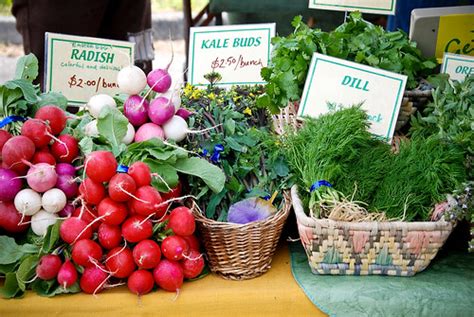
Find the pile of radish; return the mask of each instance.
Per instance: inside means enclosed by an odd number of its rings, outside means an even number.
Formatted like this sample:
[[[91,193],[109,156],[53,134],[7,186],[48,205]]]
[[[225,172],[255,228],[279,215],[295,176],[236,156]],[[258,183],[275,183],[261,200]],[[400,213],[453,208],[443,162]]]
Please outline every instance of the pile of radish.
[[[45,280],[57,279],[59,284],[68,287],[79,281],[80,289],[86,293],[95,294],[106,288],[126,281],[129,290],[134,294],[143,295],[150,292],[156,285],[167,291],[178,292],[185,278],[190,279],[200,275],[204,267],[204,260],[199,250],[199,242],[194,235],[195,227],[194,217],[188,207],[178,206],[166,214],[173,203],[180,200],[180,189],[162,196],[151,184],[152,175],[147,164],[137,161],[129,167],[127,172],[117,172],[118,163],[111,152],[103,151],[95,151],[86,156],[84,166],[85,178],[79,187],[79,196],[77,200],[82,202],[67,219],[62,222],[59,229],[60,238],[66,243],[71,258],[64,257],[64,261],[57,256],[47,255],[42,258],[36,272],[39,278]],[[168,233],[160,245],[154,237],[154,228],[166,228]]]
[[[33,117],[25,121],[21,129],[21,135],[13,136],[5,130],[0,130],[0,147],[2,163],[0,170],[0,228],[10,233],[22,232],[28,229],[30,223],[34,233],[40,236],[45,235],[48,226],[54,224],[61,217],[66,215],[71,208],[67,203],[68,199],[72,200],[76,197],[78,190],[75,173],[76,169],[72,164],[79,154],[78,142],[73,136],[64,132],[67,119],[66,114],[61,108],[51,105],[40,108]]]
[[[130,123],[128,130],[127,135],[134,135],[133,140],[136,142],[140,142],[155,138],[171,140],[177,142],[182,141],[190,131],[186,120],[191,113],[185,109],[180,108],[179,90],[170,90],[171,84],[171,77],[168,71],[170,63],[166,68],[153,70],[147,75],[139,68],[132,65],[125,67],[118,73],[117,82],[122,92],[130,96],[125,100],[123,107],[123,111]],[[104,107],[117,107],[112,97],[105,95],[96,95],[91,98],[86,106],[92,116],[97,118]],[[149,102],[146,97],[153,90],[157,95],[154,99]],[[140,94],[148,85],[149,89],[142,97]],[[90,125],[96,125],[95,120]]]

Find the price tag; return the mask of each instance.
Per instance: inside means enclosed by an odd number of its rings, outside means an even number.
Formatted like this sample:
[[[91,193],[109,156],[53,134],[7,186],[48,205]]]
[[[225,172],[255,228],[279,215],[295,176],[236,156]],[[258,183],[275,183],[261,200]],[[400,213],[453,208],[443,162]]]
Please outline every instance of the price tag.
[[[362,109],[367,111],[371,125],[369,131],[390,143],[393,135],[405,88],[407,77],[402,75],[356,63],[320,54],[315,52],[311,62],[297,116],[309,116],[316,117],[341,107],[346,107],[362,103]]]
[[[394,15],[396,6],[396,0],[309,0],[309,8],[318,9],[328,10],[343,11],[359,11],[367,13],[381,14],[388,15]]]
[[[465,77],[470,75],[474,75],[474,57],[470,56],[447,53],[445,53],[443,59],[442,67],[441,68],[441,73],[445,73],[450,75],[450,79],[460,81],[464,81]]]
[[[61,93],[68,98],[69,104],[74,105],[81,105],[87,102],[90,97],[96,94],[102,93],[114,95],[120,91],[116,81],[117,74],[123,67],[128,66],[134,57],[134,43],[129,42],[67,35],[51,33],[46,33],[46,50],[45,83],[44,87],[47,92],[52,91]]]
[[[212,72],[217,72],[221,77],[220,81],[216,84],[223,86],[227,85],[260,84],[265,83],[260,75],[260,70],[268,65],[271,49],[271,39],[275,34],[275,23],[269,24],[233,25],[225,26],[203,27],[194,27],[190,29],[189,62],[189,76],[188,81],[193,85],[208,85],[209,81],[204,76]]]

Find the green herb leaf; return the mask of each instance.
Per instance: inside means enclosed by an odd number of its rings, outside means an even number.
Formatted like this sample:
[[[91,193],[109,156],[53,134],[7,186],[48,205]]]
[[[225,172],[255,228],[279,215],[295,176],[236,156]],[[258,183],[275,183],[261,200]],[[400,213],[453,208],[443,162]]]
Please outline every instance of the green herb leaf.
[[[34,275],[35,269],[39,261],[39,259],[37,255],[31,255],[26,257],[22,260],[22,261],[16,273],[17,280],[18,284],[18,287],[23,291],[27,290],[26,289],[26,285],[27,281],[31,279]]]
[[[43,253],[49,253],[54,249],[56,245],[59,240],[59,229],[62,222],[61,221],[57,221],[53,226],[49,226],[46,234],[43,241],[42,250]]]

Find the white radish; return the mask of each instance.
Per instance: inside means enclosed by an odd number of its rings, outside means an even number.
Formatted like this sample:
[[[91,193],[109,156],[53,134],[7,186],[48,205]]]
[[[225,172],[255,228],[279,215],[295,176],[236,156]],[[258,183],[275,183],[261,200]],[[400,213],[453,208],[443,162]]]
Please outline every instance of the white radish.
[[[188,127],[187,123],[182,117],[174,115],[171,119],[166,122],[162,127],[163,128],[166,139],[176,141],[174,142],[179,142],[183,140],[186,136],[188,132]]]
[[[45,192],[42,197],[42,206],[45,211],[53,214],[57,213],[63,209],[66,206],[67,202],[67,198],[64,192],[59,189],[55,188],[54,188]]]
[[[106,94],[98,94],[91,97],[86,105],[86,107],[89,112],[94,118],[98,118],[101,112],[104,107],[116,108],[117,106],[115,100],[110,96]]]
[[[127,132],[123,139],[122,138],[122,143],[125,143],[123,144],[128,145],[133,142],[135,135],[135,130],[132,124],[130,123],[128,123],[127,128]]]
[[[97,120],[92,120],[92,121],[85,125],[84,127],[84,131],[85,135],[91,137],[95,137],[99,136],[99,132],[97,126]]]
[[[22,190],[18,192],[14,199],[14,204],[17,211],[26,216],[31,216],[37,213],[41,209],[42,203],[41,195],[37,192],[31,189],[27,188]]]
[[[45,236],[47,232],[48,227],[55,224],[56,223],[58,219],[56,215],[54,214],[49,213],[44,210],[40,210],[40,211],[33,215],[31,219],[31,226],[32,230],[36,235],[41,236]]]
[[[121,91],[127,94],[132,95],[138,95],[146,87],[147,83],[147,78],[145,73],[138,66],[131,65],[121,69],[117,77],[117,83]]]

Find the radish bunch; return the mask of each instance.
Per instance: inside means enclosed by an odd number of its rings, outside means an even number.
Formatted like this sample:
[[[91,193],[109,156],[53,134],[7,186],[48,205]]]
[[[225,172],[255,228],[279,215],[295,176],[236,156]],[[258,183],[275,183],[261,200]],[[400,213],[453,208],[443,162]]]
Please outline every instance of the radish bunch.
[[[36,112],[35,117],[25,121],[21,129],[21,135],[13,136],[4,130],[0,130],[0,147],[2,162],[2,168],[0,168],[0,199],[2,203],[0,207],[0,228],[11,233],[21,232],[29,228],[29,222],[34,233],[41,236],[46,234],[47,227],[55,223],[66,206],[68,199],[73,199],[77,194],[78,186],[75,180],[76,168],[71,164],[79,155],[78,141],[72,136],[63,132],[66,126],[66,113],[60,108],[53,105],[48,105],[41,108]],[[22,181],[26,177],[26,184]]]
[[[152,71],[146,76],[140,68],[133,66],[124,68],[118,73],[117,81],[121,90],[125,93],[129,95],[124,104],[124,114],[132,125],[137,129],[134,138],[135,142],[139,142],[148,140],[152,138],[167,139],[177,142],[182,141],[186,136],[189,131],[186,120],[191,113],[185,109],[180,109],[180,105],[179,92],[174,91],[170,91],[172,80],[168,71],[169,65],[164,69],[156,69]],[[157,97],[148,102],[146,97],[151,90],[157,93]],[[148,84],[149,89],[143,98],[140,94]]]
[[[112,279],[127,280],[128,287],[133,294],[142,295],[151,291],[155,284],[167,291],[177,291],[181,286],[185,278],[194,278],[202,272],[204,261],[199,251],[199,242],[194,235],[195,227],[194,217],[187,207],[178,207],[166,214],[171,202],[179,199],[180,191],[173,191],[172,196],[166,196],[171,201],[164,201],[162,196],[151,184],[152,176],[148,166],[141,162],[136,162],[129,167],[127,172],[117,172],[118,163],[111,152],[95,151],[86,156],[84,166],[86,177],[79,187],[80,199],[84,204],[74,210],[71,217],[62,222],[59,233],[62,240],[71,246],[71,262],[84,268],[78,283],[84,293],[96,294],[110,284]],[[167,220],[167,229],[175,234],[165,237],[160,246],[153,238],[154,223],[164,228]]]

